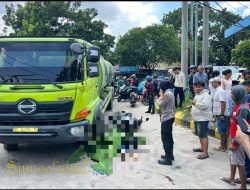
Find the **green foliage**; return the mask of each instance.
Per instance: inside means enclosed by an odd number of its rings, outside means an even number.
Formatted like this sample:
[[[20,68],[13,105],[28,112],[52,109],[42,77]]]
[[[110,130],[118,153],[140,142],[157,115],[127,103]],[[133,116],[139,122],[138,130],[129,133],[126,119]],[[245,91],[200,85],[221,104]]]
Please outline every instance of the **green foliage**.
[[[235,47],[236,48],[232,50],[232,61],[236,63],[238,65],[242,67],[248,67],[246,68],[250,69],[250,40],[246,40],[241,42]]]
[[[110,48],[114,46],[114,41],[115,37],[111,35],[104,33],[104,30],[107,26],[103,21],[99,20],[94,20],[98,13],[96,9],[92,8],[88,8],[83,10],[79,9],[81,4],[79,1],[27,1],[23,6],[19,4],[17,5],[17,9],[14,8],[13,4],[6,5],[6,14],[2,17],[5,22],[5,26],[10,26],[15,31],[9,36],[20,36],[24,37],[27,36],[45,37],[54,36],[77,36],[81,37],[85,40],[101,47],[102,54],[105,58]]]
[[[230,12],[225,9],[220,12],[210,9],[209,16],[209,21],[210,25],[209,30],[209,40],[210,46],[209,55],[209,63],[217,65],[228,65],[231,60],[231,51],[238,43],[240,41],[232,38],[224,39],[224,31],[228,28],[233,24],[237,23],[238,21],[242,19],[239,15],[236,15]],[[178,8],[180,9],[175,10],[164,15],[163,20],[162,18],[162,23],[168,26],[173,26],[176,33],[181,34],[181,24],[182,8]],[[198,20],[198,27],[202,27],[202,5],[199,5]],[[198,39],[202,43],[202,28],[199,32]],[[202,46],[199,45],[198,48],[199,48],[198,52],[202,52]],[[190,26],[190,17],[187,25]],[[199,60],[201,60],[201,54],[199,54]],[[190,3],[188,12],[190,13]],[[190,29],[188,34],[190,37]]]
[[[218,65],[228,65],[231,61],[231,51],[239,42],[239,40],[236,40],[232,38],[228,38],[226,39],[224,38],[224,34],[225,30],[231,26],[232,24],[236,23],[242,19],[239,15],[234,15],[233,13],[229,12],[224,9],[222,13],[215,12],[211,12],[210,17],[210,38],[211,36],[210,44],[210,48],[212,52],[211,56],[210,57],[210,62],[215,64]]]
[[[164,25],[152,25],[145,28],[134,28],[129,31],[123,36],[119,38],[116,46],[114,54],[115,54],[116,62],[122,65],[126,65],[135,66],[137,65],[145,67],[151,73],[153,69],[157,66],[158,63],[171,63],[180,59],[180,50],[179,41],[177,35],[172,27],[168,27]]]

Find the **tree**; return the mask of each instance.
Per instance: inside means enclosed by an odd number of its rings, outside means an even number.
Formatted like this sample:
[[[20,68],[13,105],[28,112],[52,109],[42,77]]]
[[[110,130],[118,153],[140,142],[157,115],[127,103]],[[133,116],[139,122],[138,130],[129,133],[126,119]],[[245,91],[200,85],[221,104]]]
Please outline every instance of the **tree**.
[[[143,67],[147,69],[150,75],[152,70],[156,67],[158,63],[166,63],[168,64],[178,60],[180,57],[179,41],[177,35],[172,27],[168,27],[163,25],[154,25],[144,28],[134,28],[129,31],[123,36],[119,38],[114,53],[119,64],[124,65],[135,65]]]
[[[226,29],[230,27],[231,25],[236,23],[242,19],[239,15],[234,15],[233,13],[229,12],[225,9],[224,8],[222,12],[213,12],[210,16],[210,38],[211,38],[210,42],[210,46],[212,54],[211,54],[210,58],[210,62],[216,65],[228,65],[231,61],[231,51],[239,42],[240,41],[233,38],[229,38],[225,39],[224,37],[224,33]]]
[[[81,4],[79,1],[72,2],[68,1],[27,1],[23,6],[18,3],[16,11],[13,4],[9,5],[11,6],[6,5],[6,14],[2,17],[5,22],[5,25],[12,27],[15,33],[11,33],[10,36],[34,36],[38,37],[61,36],[76,36],[81,37],[85,40],[101,47],[102,54],[105,57],[110,47],[114,47],[114,41],[115,37],[104,33],[104,30],[107,26],[103,21],[99,20],[94,20],[98,13],[96,9],[92,8],[88,8],[83,10],[79,9]]]
[[[228,28],[233,24],[237,23],[242,18],[238,15],[236,15],[224,9],[220,12],[213,10],[215,9],[210,9],[209,16],[209,40],[210,46],[209,55],[209,63],[217,65],[229,65],[231,58],[231,50],[237,45],[239,41],[231,38],[227,39],[224,38],[224,31]],[[181,34],[181,24],[182,8],[178,8],[180,9],[175,10],[164,15],[163,20],[162,18],[162,23],[169,26],[173,26],[177,34]],[[201,29],[199,31],[198,40],[202,42],[202,24],[203,26],[202,19],[202,6],[203,5],[199,4],[198,21],[199,19],[198,25]],[[190,26],[190,18],[187,26]],[[189,13],[190,11],[190,3],[189,5]],[[190,37],[190,30],[188,35]],[[200,51],[202,50],[197,50]]]
[[[249,64],[250,60],[250,40],[246,40],[241,42],[232,50],[232,61],[238,65],[242,67],[248,67],[249,70],[250,68]]]
[[[172,26],[179,37],[181,33],[182,19],[182,8],[179,8],[169,12],[168,14],[164,14],[163,19],[161,21],[162,23],[167,25],[168,26]],[[198,15],[198,27],[202,26],[202,11],[202,7],[199,3],[198,6],[198,10],[199,8]],[[190,14],[190,4],[188,4],[188,11]],[[188,29],[190,25],[190,17],[188,20]],[[189,30],[189,34],[190,36],[190,32]]]

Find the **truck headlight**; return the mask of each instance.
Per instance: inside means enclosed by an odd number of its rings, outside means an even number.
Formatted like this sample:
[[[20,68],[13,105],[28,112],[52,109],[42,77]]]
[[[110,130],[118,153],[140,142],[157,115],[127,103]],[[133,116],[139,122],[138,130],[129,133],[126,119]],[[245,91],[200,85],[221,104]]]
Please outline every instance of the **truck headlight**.
[[[72,127],[70,130],[71,135],[78,137],[83,137],[84,135],[84,126],[78,126],[76,127]]]

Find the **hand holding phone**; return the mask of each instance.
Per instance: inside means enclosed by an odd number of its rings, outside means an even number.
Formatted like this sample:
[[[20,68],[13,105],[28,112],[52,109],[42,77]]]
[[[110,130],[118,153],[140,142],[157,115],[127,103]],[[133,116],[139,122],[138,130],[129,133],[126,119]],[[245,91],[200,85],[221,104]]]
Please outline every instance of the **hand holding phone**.
[[[241,116],[238,116],[235,118],[238,124],[241,129],[242,132],[246,134],[250,135],[250,130],[249,132],[248,126],[246,122]]]

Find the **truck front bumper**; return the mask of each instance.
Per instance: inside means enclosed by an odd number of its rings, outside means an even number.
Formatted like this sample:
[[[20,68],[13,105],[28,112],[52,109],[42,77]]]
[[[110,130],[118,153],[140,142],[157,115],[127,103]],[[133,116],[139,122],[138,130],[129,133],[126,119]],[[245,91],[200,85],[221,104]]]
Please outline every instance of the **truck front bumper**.
[[[30,143],[40,143],[44,142],[61,143],[71,143],[75,142],[84,141],[86,140],[88,136],[86,132],[89,124],[87,120],[86,120],[78,122],[72,123],[71,123],[64,125],[51,125],[43,126],[45,125],[37,126],[38,125],[32,126],[0,126],[0,143],[9,144]],[[34,128],[38,129],[37,132],[13,132],[14,127],[15,128]]]

